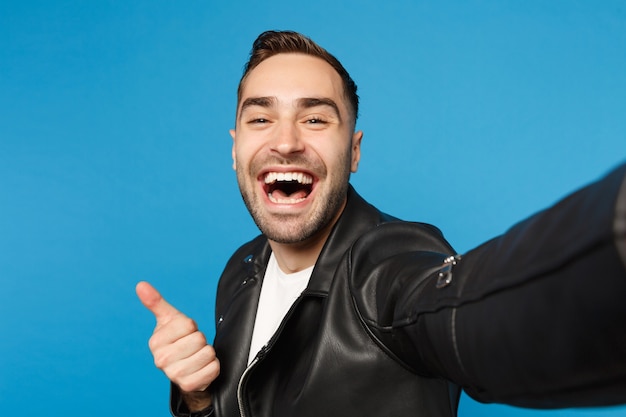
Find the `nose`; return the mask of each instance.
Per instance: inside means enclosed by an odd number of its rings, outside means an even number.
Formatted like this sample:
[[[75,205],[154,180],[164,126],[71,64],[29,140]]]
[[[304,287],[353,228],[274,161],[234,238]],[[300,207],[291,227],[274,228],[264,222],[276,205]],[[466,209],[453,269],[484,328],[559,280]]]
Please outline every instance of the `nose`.
[[[280,154],[285,155],[302,152],[304,148],[303,143],[297,128],[293,123],[280,123],[277,127],[274,133],[272,142],[270,146],[272,150]]]

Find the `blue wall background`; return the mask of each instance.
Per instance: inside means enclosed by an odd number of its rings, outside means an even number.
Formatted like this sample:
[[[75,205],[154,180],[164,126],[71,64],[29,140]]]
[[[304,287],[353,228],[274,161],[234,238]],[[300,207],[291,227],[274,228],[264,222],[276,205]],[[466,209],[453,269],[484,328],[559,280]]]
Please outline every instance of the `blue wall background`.
[[[240,244],[257,233],[239,197],[230,158],[231,140],[227,131],[233,126],[236,86],[253,39],[265,29],[294,29],[308,34],[340,58],[358,83],[363,106],[359,126],[365,132],[362,163],[352,182],[363,195],[384,210],[404,218],[437,224],[459,251],[465,251],[609,170],[626,157],[626,12],[623,1],[394,1],[238,1],[44,1],[0,2],[0,409],[4,415],[108,416],[112,415],[167,416],[168,383],[153,366],[147,344],[154,320],[134,296],[134,284],[149,279],[175,305],[194,318],[210,337],[213,333],[213,304],[216,281],[228,256]],[[459,416],[624,416],[626,407],[593,410],[531,411],[497,405],[482,405],[464,397]]]

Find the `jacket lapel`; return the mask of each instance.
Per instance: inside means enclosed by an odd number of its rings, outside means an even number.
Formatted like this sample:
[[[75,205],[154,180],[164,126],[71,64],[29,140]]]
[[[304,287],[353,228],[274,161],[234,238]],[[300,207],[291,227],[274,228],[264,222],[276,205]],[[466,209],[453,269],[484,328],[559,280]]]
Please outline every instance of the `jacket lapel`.
[[[366,231],[379,224],[382,220],[381,216],[386,216],[388,220],[392,218],[381,213],[374,207],[368,203],[350,186],[348,193],[348,198],[346,206],[330,235],[321,252],[314,269],[306,291],[308,293],[328,293],[336,268],[340,264],[340,260],[356,239]]]

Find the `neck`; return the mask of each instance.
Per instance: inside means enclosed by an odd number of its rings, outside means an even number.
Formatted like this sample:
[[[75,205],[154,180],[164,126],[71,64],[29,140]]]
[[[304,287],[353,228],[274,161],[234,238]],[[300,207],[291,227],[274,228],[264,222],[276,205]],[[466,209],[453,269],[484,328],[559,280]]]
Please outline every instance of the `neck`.
[[[322,240],[317,240],[313,242],[302,242],[294,244],[284,244],[271,241],[269,242],[278,264],[281,270],[286,273],[293,273],[301,271],[315,264],[326,240],[325,238]]]

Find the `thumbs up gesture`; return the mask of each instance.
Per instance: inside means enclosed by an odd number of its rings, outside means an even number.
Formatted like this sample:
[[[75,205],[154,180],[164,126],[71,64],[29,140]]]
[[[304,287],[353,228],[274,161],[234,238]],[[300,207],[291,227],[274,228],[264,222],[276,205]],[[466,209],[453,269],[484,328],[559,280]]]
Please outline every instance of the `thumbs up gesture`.
[[[207,407],[212,403],[207,389],[219,374],[220,366],[213,347],[207,343],[206,337],[198,329],[197,324],[166,301],[156,289],[146,282],[139,282],[136,287],[136,294],[145,307],[153,313],[156,319],[156,326],[149,342],[149,346],[154,359],[155,365],[165,373],[167,377],[181,389],[183,396],[191,411]]]

